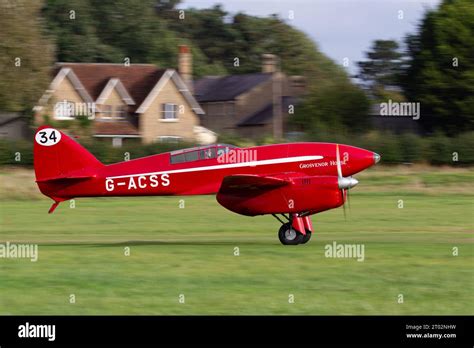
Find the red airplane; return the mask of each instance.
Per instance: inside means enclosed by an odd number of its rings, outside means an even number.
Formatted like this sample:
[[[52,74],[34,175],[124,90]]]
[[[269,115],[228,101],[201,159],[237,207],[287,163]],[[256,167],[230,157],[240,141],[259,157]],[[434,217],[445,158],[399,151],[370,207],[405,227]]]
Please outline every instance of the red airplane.
[[[346,202],[347,191],[359,182],[351,176],[377,163],[381,157],[376,153],[352,146],[327,143],[292,143],[240,148],[231,145],[219,144],[184,149],[108,165],[103,164],[77,142],[60,131],[49,126],[42,126],[36,131],[34,146],[34,165],[37,183],[41,192],[55,201],[48,212],[52,213],[60,202],[79,197],[189,195],[217,194],[217,201],[226,208],[236,213],[248,216],[271,214],[282,224],[278,234],[282,244],[289,245],[304,244],[310,240],[313,230],[310,215],[342,206]]]

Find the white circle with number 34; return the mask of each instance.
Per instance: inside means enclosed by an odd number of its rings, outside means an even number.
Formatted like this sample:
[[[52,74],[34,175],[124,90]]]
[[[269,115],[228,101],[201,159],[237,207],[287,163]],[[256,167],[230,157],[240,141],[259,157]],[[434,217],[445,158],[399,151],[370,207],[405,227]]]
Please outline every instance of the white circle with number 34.
[[[58,130],[50,128],[44,128],[36,133],[35,140],[37,143],[43,146],[51,146],[56,144],[60,141],[61,137],[61,133]]]

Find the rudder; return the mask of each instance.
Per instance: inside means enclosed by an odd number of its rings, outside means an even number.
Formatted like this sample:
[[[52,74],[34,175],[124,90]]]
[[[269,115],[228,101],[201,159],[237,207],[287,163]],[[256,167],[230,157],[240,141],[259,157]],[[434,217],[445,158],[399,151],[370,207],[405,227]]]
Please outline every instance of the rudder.
[[[86,176],[104,165],[99,161],[87,150],[77,142],[62,132],[49,126],[43,126],[38,128],[35,134],[34,145],[34,166],[37,183],[52,180],[56,180],[61,178]]]

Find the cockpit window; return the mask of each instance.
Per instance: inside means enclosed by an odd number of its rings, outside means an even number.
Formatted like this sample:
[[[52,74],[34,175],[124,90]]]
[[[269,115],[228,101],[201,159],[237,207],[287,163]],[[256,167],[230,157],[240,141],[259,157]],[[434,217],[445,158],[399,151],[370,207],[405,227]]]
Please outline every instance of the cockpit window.
[[[211,147],[206,149],[200,150],[200,159],[211,159],[216,157],[216,149],[215,147]]]
[[[170,163],[175,164],[195,161],[199,160],[203,160],[212,159],[217,157],[223,154],[227,153],[236,147],[232,145],[222,144],[217,144],[204,147],[197,147],[193,148],[174,151],[170,153]]]
[[[185,156],[186,155],[182,154],[171,155],[170,160],[171,164],[174,164],[181,163],[185,162]]]
[[[199,153],[197,150],[195,151],[186,152],[185,155],[186,162],[195,161],[199,159]]]
[[[217,155],[218,157],[228,152],[227,148],[221,147],[219,147],[217,151]]]

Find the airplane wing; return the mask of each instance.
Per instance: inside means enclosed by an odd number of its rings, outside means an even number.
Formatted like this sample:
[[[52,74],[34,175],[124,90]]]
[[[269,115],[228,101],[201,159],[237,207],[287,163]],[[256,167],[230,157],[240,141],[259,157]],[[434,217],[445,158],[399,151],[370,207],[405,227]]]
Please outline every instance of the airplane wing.
[[[271,189],[287,185],[291,183],[289,179],[272,176],[264,175],[244,174],[239,175],[231,175],[224,178],[220,188],[219,193],[224,194],[250,194],[255,193],[259,191]]]
[[[224,207],[236,213],[249,216],[284,213],[296,213],[327,210],[340,205],[343,201],[338,184],[338,176],[307,176],[301,173],[288,172],[275,174],[261,175],[233,175],[225,177],[215,199]]]

